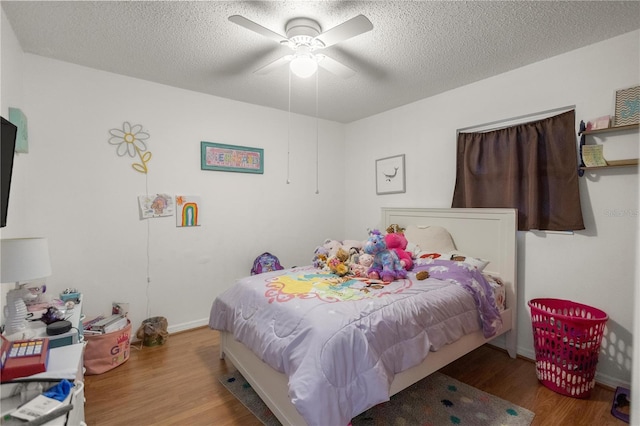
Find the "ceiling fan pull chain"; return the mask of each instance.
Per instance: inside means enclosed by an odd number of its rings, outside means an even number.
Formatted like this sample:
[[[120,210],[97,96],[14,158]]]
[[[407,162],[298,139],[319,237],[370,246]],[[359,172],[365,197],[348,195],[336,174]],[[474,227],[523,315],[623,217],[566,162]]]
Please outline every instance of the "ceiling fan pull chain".
[[[319,77],[318,76],[319,73],[316,72],[316,190],[315,194],[319,194],[319,118],[318,116],[319,110],[318,106],[319,104],[318,97],[319,99],[318,81]]]
[[[287,175],[286,184],[290,184],[290,145],[291,123],[291,71],[289,68],[288,77],[288,120],[287,153]]]

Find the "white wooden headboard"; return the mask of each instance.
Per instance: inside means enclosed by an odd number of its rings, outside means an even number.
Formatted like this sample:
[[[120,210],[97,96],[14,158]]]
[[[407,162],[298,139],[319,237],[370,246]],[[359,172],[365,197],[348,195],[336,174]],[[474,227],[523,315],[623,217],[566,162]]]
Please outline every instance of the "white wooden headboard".
[[[421,227],[434,226],[441,226],[447,229],[453,238],[456,248],[465,254],[485,259],[490,261],[484,272],[499,276],[505,282],[507,299],[507,306],[514,308],[517,306],[517,245],[516,241],[517,221],[517,213],[515,209],[455,208],[448,209],[428,208],[382,208],[382,224],[384,229],[393,224],[397,224],[404,228],[410,225]]]

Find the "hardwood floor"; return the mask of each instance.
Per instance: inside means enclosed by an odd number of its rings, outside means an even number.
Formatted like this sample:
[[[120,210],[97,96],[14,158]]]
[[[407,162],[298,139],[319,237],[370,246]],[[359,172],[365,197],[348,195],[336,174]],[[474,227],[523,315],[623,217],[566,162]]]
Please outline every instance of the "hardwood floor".
[[[124,364],[104,374],[85,377],[85,416],[88,426],[205,425],[261,426],[260,422],[223,387],[217,377],[235,369],[229,361],[219,359],[219,336],[217,332],[205,327],[170,335],[165,344],[161,346],[140,348],[139,344],[132,345],[130,359]],[[597,385],[588,401],[565,397],[550,390],[537,381],[534,364],[526,359],[512,359],[504,352],[490,346],[484,346],[445,367],[442,372],[463,382],[526,408],[536,413],[532,426],[579,425],[620,426],[627,425],[610,414],[613,391]]]

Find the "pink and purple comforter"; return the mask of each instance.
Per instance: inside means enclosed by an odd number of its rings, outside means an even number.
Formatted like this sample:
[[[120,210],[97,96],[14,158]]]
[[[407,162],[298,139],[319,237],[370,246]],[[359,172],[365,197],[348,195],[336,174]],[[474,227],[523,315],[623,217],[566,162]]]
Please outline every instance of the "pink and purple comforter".
[[[309,425],[347,425],[353,417],[373,406],[389,399],[389,387],[395,374],[420,363],[429,353],[467,334],[482,328],[486,337],[492,336],[501,325],[501,318],[495,304],[492,291],[480,272],[456,262],[435,260],[426,265],[418,265],[408,278],[395,281],[387,285],[323,273],[312,267],[288,269],[243,278],[213,302],[209,324],[211,328],[230,332],[262,360],[289,378],[289,395],[294,405]],[[418,270],[429,270],[431,277],[421,281],[414,278]]]

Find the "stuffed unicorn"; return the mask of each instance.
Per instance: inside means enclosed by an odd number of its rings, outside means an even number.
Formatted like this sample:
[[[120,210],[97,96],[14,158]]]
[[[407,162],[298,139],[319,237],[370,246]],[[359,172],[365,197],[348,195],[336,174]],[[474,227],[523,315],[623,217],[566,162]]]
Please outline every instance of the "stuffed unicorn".
[[[381,279],[383,282],[388,283],[400,278],[406,278],[407,274],[398,257],[394,251],[388,249],[383,235],[377,230],[372,230],[367,241],[364,246],[364,252],[368,254],[373,255],[374,259],[372,264],[368,271],[369,278],[376,279]]]

